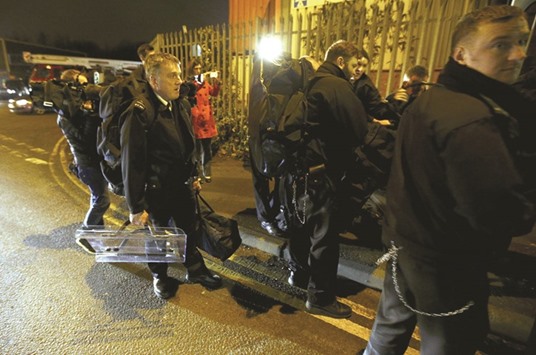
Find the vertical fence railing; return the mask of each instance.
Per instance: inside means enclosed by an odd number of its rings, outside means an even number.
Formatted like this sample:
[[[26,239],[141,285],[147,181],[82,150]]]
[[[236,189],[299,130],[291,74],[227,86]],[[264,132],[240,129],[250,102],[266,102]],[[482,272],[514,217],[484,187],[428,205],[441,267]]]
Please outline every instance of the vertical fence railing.
[[[431,73],[441,68],[449,54],[449,40],[455,23],[465,12],[485,6],[488,2],[480,0],[376,0],[365,8],[363,0],[327,4],[322,8],[313,8],[293,12],[287,16],[269,21],[261,20],[230,25],[218,25],[157,35],[153,43],[157,49],[174,54],[180,59],[186,72],[188,63],[195,57],[200,57],[210,70],[218,70],[223,84],[222,94],[215,100],[216,116],[236,119],[237,129],[244,128],[251,80],[250,76],[257,44],[262,36],[269,34],[279,36],[285,48],[294,57],[308,55],[321,62],[328,46],[337,39],[346,39],[365,49],[372,58],[369,73],[382,94],[386,95],[399,85],[404,72],[413,65],[420,64],[428,68]]]

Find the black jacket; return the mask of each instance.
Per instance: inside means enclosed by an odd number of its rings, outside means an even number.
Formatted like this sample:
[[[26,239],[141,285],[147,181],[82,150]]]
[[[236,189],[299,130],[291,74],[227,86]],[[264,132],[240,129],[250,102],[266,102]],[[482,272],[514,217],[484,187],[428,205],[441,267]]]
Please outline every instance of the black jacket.
[[[452,262],[464,262],[481,260],[507,248],[513,236],[528,233],[532,228],[535,216],[534,207],[523,194],[525,188],[522,178],[515,165],[515,119],[511,116],[520,112],[504,101],[507,95],[515,95],[510,86],[501,83],[457,63],[451,59],[438,79],[441,86],[435,86],[420,95],[403,115],[398,132],[394,158],[387,190],[387,205],[382,237],[385,244],[389,246],[391,241],[418,256]]]
[[[362,103],[368,115],[374,118],[382,120],[382,119],[386,119],[394,123],[398,123],[400,116],[396,111],[396,109],[387,100],[383,100],[377,88],[366,74],[362,74],[360,78],[353,83],[353,88],[355,93]]]
[[[535,68],[521,76],[514,86],[528,102],[528,106],[529,112],[524,113],[518,117],[520,137],[519,138],[519,157],[518,162],[521,170],[531,192],[530,197],[534,204],[536,202],[536,141],[535,137],[536,131],[536,68]],[[523,103],[516,103],[517,100],[511,103],[517,107],[523,107]]]
[[[168,189],[177,184],[184,184],[194,173],[194,136],[191,121],[190,113],[182,100],[176,100],[172,102],[173,114],[158,99],[150,88],[146,93],[137,97],[127,110],[124,116],[125,120],[121,129],[121,146],[122,152],[121,161],[126,200],[131,213],[135,214],[148,209],[145,194],[146,188],[155,188]]]
[[[309,125],[309,133],[312,140],[307,149],[307,165],[310,167],[325,163],[328,174],[337,181],[341,178],[354,161],[353,153],[358,146],[362,144],[367,131],[367,115],[361,102],[354,93],[351,85],[344,75],[343,71],[331,62],[325,62],[320,66],[312,80],[312,85],[307,96],[308,106],[307,124]]]
[[[92,99],[97,98],[102,87],[90,84],[76,89],[65,86],[54,98],[54,108],[58,112],[57,123],[68,142],[76,164],[83,166],[98,166],[101,159],[97,152],[96,143],[97,129],[101,122],[97,107],[87,108],[83,108],[83,103],[89,100],[96,107],[97,101]]]

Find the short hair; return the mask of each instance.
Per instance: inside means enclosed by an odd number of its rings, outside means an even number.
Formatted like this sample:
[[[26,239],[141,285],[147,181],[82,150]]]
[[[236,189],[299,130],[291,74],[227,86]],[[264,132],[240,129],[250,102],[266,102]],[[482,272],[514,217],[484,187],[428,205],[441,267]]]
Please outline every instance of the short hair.
[[[348,41],[343,40],[339,40],[332,44],[328,49],[325,56],[325,61],[333,62],[339,57],[343,57],[345,61],[349,60],[353,57],[358,57],[358,50],[354,44]]]
[[[169,53],[160,52],[156,52],[149,55],[145,60],[145,65],[144,65],[147,78],[151,76],[157,76],[159,73],[161,67],[164,63],[168,63],[180,65],[179,59],[175,56]]]
[[[68,69],[63,71],[60,77],[60,80],[66,82],[75,82],[81,73],[79,70],[73,69]]]
[[[190,64],[188,69],[192,72],[193,72],[195,66],[200,65],[202,66],[203,65],[201,61],[201,60],[195,58],[191,60]]]
[[[357,57],[358,59],[363,57],[367,59],[370,63],[370,58],[368,52],[363,48],[358,48]]]
[[[141,60],[145,60],[147,56],[151,53],[155,51],[154,47],[151,45],[147,43],[142,43],[137,49],[137,53],[139,57]]]
[[[496,22],[506,22],[514,18],[522,17],[526,18],[522,9],[516,6],[504,5],[491,5],[469,13],[463,16],[456,25],[451,40],[451,51],[453,52],[460,42],[464,39],[474,34],[482,24]]]
[[[425,78],[429,76],[428,70],[424,66],[418,65],[416,65],[410,68],[406,71],[406,75],[409,77],[413,76],[417,76],[424,79]]]

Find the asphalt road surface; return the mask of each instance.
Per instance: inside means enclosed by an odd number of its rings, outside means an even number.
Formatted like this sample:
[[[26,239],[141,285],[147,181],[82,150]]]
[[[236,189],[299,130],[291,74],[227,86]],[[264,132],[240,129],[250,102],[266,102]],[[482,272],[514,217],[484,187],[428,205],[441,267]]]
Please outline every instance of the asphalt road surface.
[[[307,354],[354,354],[365,346],[374,318],[379,292],[347,280],[339,280],[339,297],[355,311],[349,320],[338,320],[304,313],[305,292],[286,283],[288,273],[282,260],[254,249],[244,246],[229,260],[223,263],[207,256],[207,266],[224,278],[224,287],[210,292],[200,285],[186,283],[184,267],[173,264],[170,273],[181,281],[177,296],[165,302],[154,296],[150,274],[144,264],[124,263],[96,263],[94,257],[83,252],[74,240],[75,231],[80,225],[87,208],[89,195],[86,188],[68,171],[67,166],[71,159],[67,144],[55,122],[55,115],[15,115],[0,107],[0,354]],[[230,199],[206,185],[207,193],[218,210],[230,215],[238,213],[244,198],[251,199],[251,182],[221,175],[231,183],[244,185],[244,194]],[[122,199],[115,197],[105,220],[111,224],[120,224],[127,214]],[[502,353],[506,349],[515,354],[519,347],[500,339],[482,354]],[[418,354],[420,336],[415,332],[407,354]],[[225,171],[225,161],[215,161],[214,170]]]

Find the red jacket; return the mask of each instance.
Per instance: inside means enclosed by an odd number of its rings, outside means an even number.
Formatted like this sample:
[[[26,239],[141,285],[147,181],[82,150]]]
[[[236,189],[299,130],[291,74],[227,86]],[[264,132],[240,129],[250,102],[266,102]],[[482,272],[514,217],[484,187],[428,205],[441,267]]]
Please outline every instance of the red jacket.
[[[196,106],[192,106],[192,121],[196,139],[211,138],[217,136],[217,131],[210,100],[210,96],[216,97],[219,94],[220,88],[219,84],[212,85],[206,81],[200,83],[194,80],[194,84],[196,85]]]

